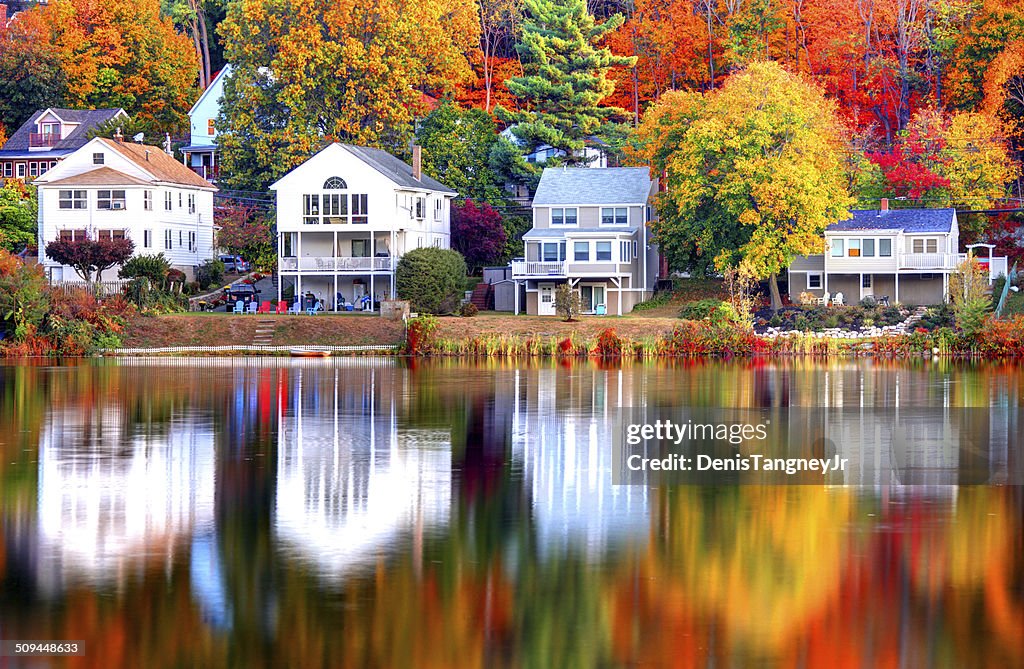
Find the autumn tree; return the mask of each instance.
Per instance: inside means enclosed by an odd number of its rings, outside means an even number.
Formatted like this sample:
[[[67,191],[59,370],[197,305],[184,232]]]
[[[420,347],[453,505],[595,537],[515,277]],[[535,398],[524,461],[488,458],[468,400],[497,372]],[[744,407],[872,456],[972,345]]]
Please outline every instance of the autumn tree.
[[[46,257],[60,264],[72,267],[88,284],[101,279],[103,271],[128,260],[134,252],[134,243],[131,239],[94,238],[88,235],[80,239],[69,240],[61,239],[49,242],[44,249]]]
[[[49,45],[49,32],[39,12],[24,12],[4,30],[0,30],[0,71],[4,72],[0,80],[0,121],[13,133],[37,110],[52,106],[61,106],[65,101],[68,85],[60,55]]]
[[[774,309],[782,305],[776,278],[797,256],[823,251],[823,231],[829,223],[848,218],[852,201],[846,189],[841,157],[844,142],[835,104],[817,87],[772,62],[754,63],[727,79],[720,90],[707,93],[668,93],[648,112],[638,132],[634,159],[649,163],[657,173],[665,172],[667,191],[658,195],[659,220],[652,223],[655,238],[675,270],[724,270],[740,266],[756,277],[769,279]]]
[[[277,248],[273,227],[273,218],[253,205],[243,202],[232,202],[218,205],[214,211],[214,222],[218,231],[216,241],[217,247],[230,253],[239,255],[251,262],[254,268],[266,271],[272,270],[276,264]]]
[[[423,170],[429,175],[437,179],[463,196],[481,202],[500,203],[505,196],[500,178],[491,168],[489,163],[491,151],[499,139],[492,116],[479,109],[462,109],[450,101],[446,101],[428,114],[419,125],[416,135],[417,141],[423,148]]]
[[[481,66],[484,92],[483,108],[487,113],[491,111],[498,70],[502,64],[499,53],[509,50],[510,43],[514,41],[515,28],[521,17],[522,6],[520,0],[479,0]]]
[[[35,243],[37,228],[37,214],[38,206],[36,188],[14,179],[6,181],[0,191],[0,247],[10,251],[16,250]]]
[[[211,28],[206,6],[206,0],[164,0],[164,13],[170,16],[176,26],[180,27],[191,40],[195,51],[198,68],[198,80],[200,90],[204,89],[212,82],[213,74],[211,59]]]
[[[507,237],[500,213],[485,202],[479,204],[469,199],[460,204],[453,204],[451,211],[451,227],[452,247],[463,255],[469,268],[473,270],[498,260],[504,251]]]
[[[473,75],[466,55],[477,47],[479,26],[474,2],[466,0],[451,3],[433,0],[410,3],[399,0],[374,0],[342,3],[314,0],[285,4],[272,0],[246,0],[230,4],[220,30],[225,42],[225,58],[235,66],[226,84],[218,130],[218,143],[222,150],[222,167],[228,187],[261,190],[331,140],[349,142],[407,154],[414,119],[426,115],[423,93],[442,94]]]
[[[601,39],[623,23],[623,17],[617,14],[598,25],[584,0],[524,0],[526,11],[518,49],[523,65],[524,75],[507,80],[506,85],[520,103],[520,111],[497,108],[499,118],[513,125],[513,133],[523,143],[526,154],[543,145],[548,145],[559,151],[565,164],[575,165],[585,162],[582,156],[585,140],[599,133],[601,126],[625,114],[625,110],[600,105],[614,90],[614,83],[607,76],[612,67],[632,67],[636,58],[615,55],[606,47],[600,46]]]

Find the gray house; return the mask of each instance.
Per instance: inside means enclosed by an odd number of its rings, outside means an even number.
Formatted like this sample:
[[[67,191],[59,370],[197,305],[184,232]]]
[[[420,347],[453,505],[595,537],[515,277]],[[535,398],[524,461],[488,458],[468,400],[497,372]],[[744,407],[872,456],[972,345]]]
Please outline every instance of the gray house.
[[[911,305],[939,304],[947,300],[949,276],[968,255],[959,251],[959,230],[955,209],[888,209],[888,200],[882,199],[880,210],[855,210],[851,219],[831,224],[825,231],[826,250],[824,254],[797,258],[789,268],[789,293],[792,301],[797,302],[801,293],[808,293],[826,301],[835,301],[838,294],[842,302],[855,303],[868,296],[876,298],[888,297],[890,301]],[[976,244],[968,247],[989,270],[990,280],[1006,272],[1006,257],[991,257],[992,245]],[[987,250],[979,254],[978,249]]]
[[[584,313],[618,315],[630,312],[634,305],[651,297],[658,269],[658,253],[649,247],[650,196],[657,191],[657,182],[651,179],[648,168],[571,168],[557,167],[544,169],[533,203],[533,228],[524,235],[525,258],[512,261],[513,296],[519,297],[521,285],[525,287],[525,305],[516,300],[513,311],[536,315],[555,315],[554,296],[559,284],[568,283],[581,295]]]

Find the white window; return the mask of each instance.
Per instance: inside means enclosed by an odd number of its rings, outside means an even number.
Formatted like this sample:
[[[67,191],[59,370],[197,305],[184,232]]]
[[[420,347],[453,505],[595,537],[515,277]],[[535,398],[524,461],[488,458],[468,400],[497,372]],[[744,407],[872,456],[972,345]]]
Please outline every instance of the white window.
[[[172,231],[168,228],[165,232],[165,250],[171,250],[173,246],[172,239]]]
[[[84,190],[59,190],[59,209],[78,209],[83,210],[87,208],[87,192]]]
[[[194,231],[190,231],[188,241],[188,248],[189,252],[195,252],[196,248],[196,234]]]
[[[180,209],[183,205],[183,199],[182,194],[180,191],[178,194],[178,206]]]
[[[26,163],[16,163],[16,177],[20,179],[24,179],[26,175]]]
[[[425,216],[426,205],[425,198],[418,195],[415,199],[415,218],[419,220],[424,220]]]
[[[915,238],[912,242],[912,251],[914,254],[927,253],[937,253],[937,239],[931,238],[926,239],[924,238]]]
[[[143,247],[148,249],[152,247],[152,230],[147,229],[143,231]]]
[[[71,241],[85,239],[87,238],[87,232],[83,229],[64,229],[59,231],[59,239],[63,241]]]
[[[822,288],[822,273],[808,273],[807,278],[807,289],[818,289]]]
[[[151,190],[144,190],[143,194],[144,198],[144,211],[152,211],[153,207],[153,199]]]
[[[434,202],[435,205],[434,210],[434,214],[435,220],[442,220],[443,216],[443,207],[444,197],[437,197]]]
[[[188,199],[188,213],[195,213],[196,209],[195,200],[195,194],[189,194]]]
[[[832,240],[831,255],[833,257],[843,257],[845,254],[845,249],[844,240],[840,238],[835,238]]]
[[[183,232],[179,230],[178,239],[178,246],[180,249],[183,245],[183,241],[184,237],[183,236]]]
[[[39,172],[39,163],[34,161],[29,163],[29,175],[33,177],[38,176]]]
[[[12,162],[5,162],[3,165],[3,176],[7,178],[12,176]]]
[[[340,193],[325,193],[322,199],[324,222],[335,224],[343,224],[348,223],[348,195]]]
[[[611,261],[611,241],[598,241],[596,244],[596,261]]]
[[[860,257],[861,249],[861,239],[848,239],[847,242],[847,253],[848,257]]]
[[[106,229],[97,231],[97,239],[104,240],[125,239],[127,236],[125,229]]]
[[[96,208],[99,210],[124,210],[126,199],[124,190],[98,190]]]
[[[873,275],[869,274],[863,274],[861,281],[861,287],[865,289],[872,289],[872,279]]]
[[[303,222],[307,224],[320,224],[320,194],[307,194],[303,196],[303,213],[304,217]]]
[[[875,257],[875,239],[862,239],[862,257]]]
[[[104,153],[93,153],[92,158],[93,164],[100,165],[104,164]]]
[[[621,226],[628,225],[628,208],[623,207],[609,208],[601,208],[601,225],[606,226]]]
[[[352,216],[351,220],[353,224],[368,224],[368,194],[353,194],[351,197],[351,202]]]
[[[172,195],[170,191],[165,191],[165,210],[170,211],[172,208]]]
[[[370,257],[370,241],[365,239],[357,239],[352,241],[352,257]]]
[[[542,246],[542,260],[545,262],[557,262],[565,259],[565,250],[563,245],[561,245],[557,242],[545,242]]]
[[[577,216],[578,212],[576,208],[551,208],[551,226],[577,226]]]
[[[892,239],[878,239],[879,243],[878,245],[879,253],[880,257],[892,257]]]
[[[588,262],[590,259],[590,246],[589,242],[581,241],[574,242],[574,260],[578,262]]]
[[[634,258],[637,257],[638,253],[638,243],[634,240],[632,243],[632,254]]]
[[[630,255],[630,242],[626,241],[620,241],[620,262],[630,262],[632,259]]]

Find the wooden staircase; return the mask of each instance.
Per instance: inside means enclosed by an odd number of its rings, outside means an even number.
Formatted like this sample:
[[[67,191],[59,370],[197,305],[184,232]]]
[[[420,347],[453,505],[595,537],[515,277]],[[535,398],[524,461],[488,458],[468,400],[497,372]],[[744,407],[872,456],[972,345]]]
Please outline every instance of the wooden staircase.
[[[471,296],[470,301],[479,310],[493,310],[493,285],[481,282],[474,289]]]

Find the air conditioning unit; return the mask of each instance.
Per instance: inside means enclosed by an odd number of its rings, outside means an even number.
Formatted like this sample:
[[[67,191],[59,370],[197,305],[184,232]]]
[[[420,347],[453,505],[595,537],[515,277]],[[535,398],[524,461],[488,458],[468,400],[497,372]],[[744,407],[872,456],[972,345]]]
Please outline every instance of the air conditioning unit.
[[[124,209],[124,203],[119,201],[116,201],[112,202],[111,208],[115,210],[120,210]]]

